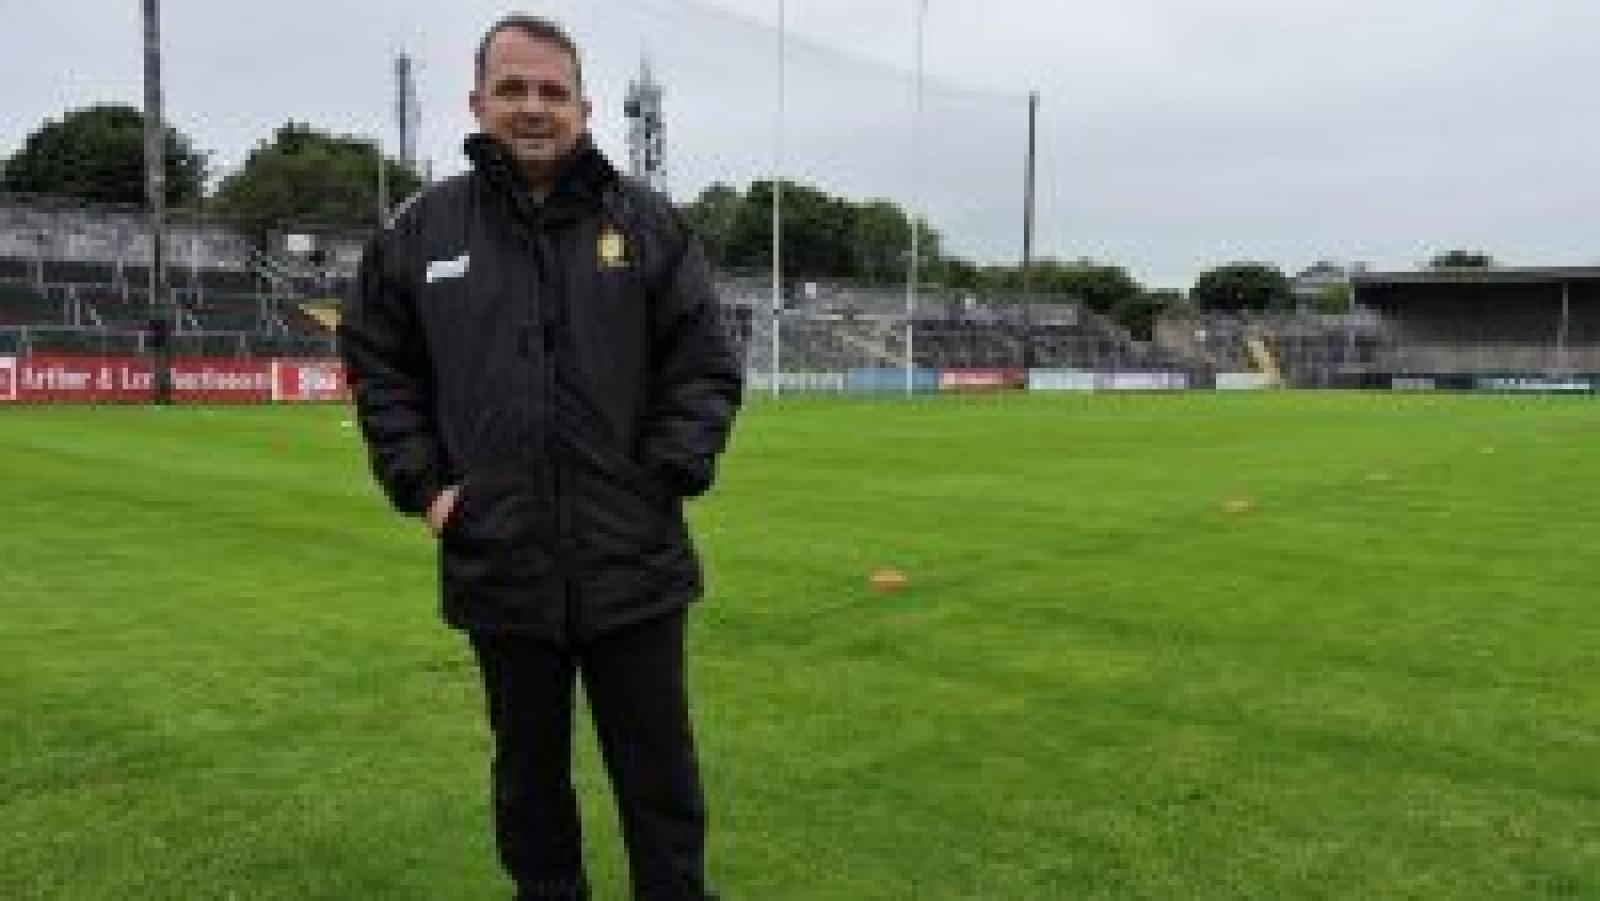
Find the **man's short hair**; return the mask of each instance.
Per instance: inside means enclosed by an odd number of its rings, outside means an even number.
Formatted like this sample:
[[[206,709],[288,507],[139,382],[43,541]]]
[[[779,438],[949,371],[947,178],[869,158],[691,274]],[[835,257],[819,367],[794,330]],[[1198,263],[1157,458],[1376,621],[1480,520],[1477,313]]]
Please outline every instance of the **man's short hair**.
[[[583,85],[582,65],[577,44],[568,32],[554,21],[543,17],[525,14],[511,14],[500,19],[486,31],[477,48],[475,56],[476,79],[480,84],[485,77],[489,47],[495,37],[503,31],[514,29],[533,39],[548,42],[562,49],[572,60],[577,82],[576,86],[581,92]]]

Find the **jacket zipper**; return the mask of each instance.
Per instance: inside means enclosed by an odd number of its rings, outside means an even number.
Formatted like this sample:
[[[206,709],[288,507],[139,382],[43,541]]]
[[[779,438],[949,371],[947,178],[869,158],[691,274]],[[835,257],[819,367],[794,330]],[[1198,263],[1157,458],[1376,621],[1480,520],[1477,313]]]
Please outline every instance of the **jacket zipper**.
[[[574,580],[576,548],[572,538],[570,500],[564,492],[563,463],[555,419],[557,412],[555,397],[558,392],[560,331],[563,326],[563,300],[559,295],[559,273],[555,268],[543,229],[531,228],[528,237],[538,270],[540,336],[544,371],[544,450],[547,463],[547,486],[555,508],[557,565],[561,585],[563,622],[559,631],[569,640],[576,640],[582,629],[578,587]]]

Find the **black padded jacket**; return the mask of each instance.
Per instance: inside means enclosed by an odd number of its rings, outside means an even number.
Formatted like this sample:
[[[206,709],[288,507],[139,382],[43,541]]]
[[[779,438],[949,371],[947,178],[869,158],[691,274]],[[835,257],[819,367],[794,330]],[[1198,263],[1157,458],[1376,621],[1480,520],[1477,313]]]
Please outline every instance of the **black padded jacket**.
[[[710,269],[700,246],[666,198],[622,177],[585,138],[548,198],[536,202],[499,143],[479,134],[466,141],[473,170],[425,189],[370,241],[338,332],[374,474],[396,508],[421,515],[443,487],[460,484],[460,494],[439,541],[441,605],[447,623],[467,630],[524,632],[559,640],[582,638],[677,609],[701,596],[703,571],[683,516],[683,500],[708,490],[740,403],[742,368],[720,322]]]

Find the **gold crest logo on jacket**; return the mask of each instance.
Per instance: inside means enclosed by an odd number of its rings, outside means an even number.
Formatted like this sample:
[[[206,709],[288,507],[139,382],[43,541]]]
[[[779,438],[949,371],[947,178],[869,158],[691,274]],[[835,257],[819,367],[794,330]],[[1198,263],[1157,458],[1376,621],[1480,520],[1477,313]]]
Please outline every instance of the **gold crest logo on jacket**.
[[[604,269],[620,268],[627,265],[628,261],[626,240],[620,231],[608,225],[601,230],[597,244],[597,255],[600,267]]]

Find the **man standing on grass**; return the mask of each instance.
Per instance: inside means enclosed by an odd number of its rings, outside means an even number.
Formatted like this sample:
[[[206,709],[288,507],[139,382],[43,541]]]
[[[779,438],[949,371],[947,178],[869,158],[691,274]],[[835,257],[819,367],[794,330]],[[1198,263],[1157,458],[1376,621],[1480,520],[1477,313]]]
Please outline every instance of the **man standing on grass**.
[[[571,776],[574,682],[580,672],[619,809],[636,899],[711,898],[704,874],[705,813],[687,699],[684,652],[685,609],[701,592],[701,569],[683,517],[682,501],[707,490],[740,402],[741,368],[722,330],[706,258],[667,199],[622,178],[592,144],[577,48],[561,27],[539,17],[509,16],[492,27],[479,45],[470,106],[482,131],[465,142],[473,170],[420,193],[369,246],[339,331],[375,475],[398,510],[423,517],[439,541],[443,617],[468,635],[482,674],[494,739],[493,804],[499,854],[521,898],[586,899],[578,804]]]

